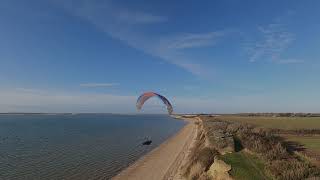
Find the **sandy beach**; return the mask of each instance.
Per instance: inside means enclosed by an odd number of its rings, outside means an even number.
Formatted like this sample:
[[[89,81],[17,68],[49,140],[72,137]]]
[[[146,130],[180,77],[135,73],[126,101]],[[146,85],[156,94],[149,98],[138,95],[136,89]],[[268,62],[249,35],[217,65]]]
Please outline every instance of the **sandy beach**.
[[[119,174],[111,179],[116,180],[150,180],[173,179],[182,179],[179,172],[180,168],[184,163],[190,151],[190,149],[194,143],[196,137],[197,131],[196,125],[193,121],[189,120],[187,125],[186,125],[175,135],[167,140],[162,144],[146,155],[141,158]]]

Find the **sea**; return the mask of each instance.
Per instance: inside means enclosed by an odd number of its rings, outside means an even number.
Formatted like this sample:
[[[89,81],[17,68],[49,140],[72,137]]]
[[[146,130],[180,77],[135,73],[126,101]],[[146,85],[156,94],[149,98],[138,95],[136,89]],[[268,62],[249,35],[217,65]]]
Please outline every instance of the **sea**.
[[[185,125],[184,121],[174,119],[167,115],[125,115],[103,114],[57,114],[53,115],[41,114],[23,114],[19,115],[0,115],[0,180],[51,180],[70,179],[74,180],[89,179],[109,179],[117,174],[142,156],[149,152],[170,137],[176,133]],[[152,144],[147,146],[141,144],[147,137],[152,140]]]

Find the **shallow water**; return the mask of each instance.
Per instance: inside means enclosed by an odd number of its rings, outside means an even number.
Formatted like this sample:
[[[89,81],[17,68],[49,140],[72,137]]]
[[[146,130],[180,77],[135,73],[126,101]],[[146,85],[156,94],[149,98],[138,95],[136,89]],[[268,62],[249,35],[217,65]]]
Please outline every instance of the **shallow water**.
[[[90,114],[81,114],[79,115],[0,115],[0,179],[8,179],[12,180],[19,179],[109,179],[123,169],[143,155],[150,151],[182,128],[185,122],[179,120],[175,120],[165,115],[124,115]],[[141,144],[145,136],[152,136],[153,143],[149,146],[142,146]]]

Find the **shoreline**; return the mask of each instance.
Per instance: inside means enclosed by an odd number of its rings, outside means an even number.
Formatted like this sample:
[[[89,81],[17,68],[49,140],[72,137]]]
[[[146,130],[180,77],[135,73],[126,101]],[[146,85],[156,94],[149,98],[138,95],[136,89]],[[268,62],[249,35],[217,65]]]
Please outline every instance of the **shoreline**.
[[[114,180],[128,180],[126,179],[135,180],[145,180],[168,179],[182,179],[180,172],[181,167],[183,166],[194,143],[197,133],[197,126],[194,122],[197,120],[193,118],[181,119],[188,123],[174,135],[165,141],[157,147],[150,152],[140,158],[135,162],[128,167],[112,178]]]

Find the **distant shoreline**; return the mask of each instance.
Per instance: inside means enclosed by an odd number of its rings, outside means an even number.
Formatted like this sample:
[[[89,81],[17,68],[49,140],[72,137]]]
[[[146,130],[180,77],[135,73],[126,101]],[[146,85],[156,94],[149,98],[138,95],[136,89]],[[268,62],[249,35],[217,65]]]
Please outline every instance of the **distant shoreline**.
[[[98,113],[92,112],[84,113],[86,112],[78,113],[73,113],[69,112],[61,113],[49,113],[33,112],[32,113],[26,112],[0,112],[0,115],[86,115],[86,114],[90,115],[94,114],[95,115],[100,115],[98,114],[105,115],[168,115],[166,114],[150,114],[134,113]]]
[[[266,117],[320,117],[320,113],[318,112],[281,112],[283,113],[275,112],[266,112],[268,113],[263,112],[260,112],[256,113],[213,113],[185,114],[175,114],[169,115],[173,118],[179,119],[188,118],[193,118],[199,116],[227,116],[231,115],[242,116],[252,116],[257,117],[255,116]],[[0,112],[0,115],[68,115],[95,114],[99,114],[104,115],[102,114],[109,115],[168,115],[165,113],[161,114],[147,113],[124,113],[92,112],[51,112],[53,113],[45,112]]]
[[[71,115],[74,113],[0,113],[0,115]]]

